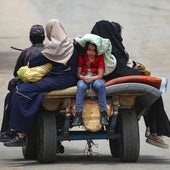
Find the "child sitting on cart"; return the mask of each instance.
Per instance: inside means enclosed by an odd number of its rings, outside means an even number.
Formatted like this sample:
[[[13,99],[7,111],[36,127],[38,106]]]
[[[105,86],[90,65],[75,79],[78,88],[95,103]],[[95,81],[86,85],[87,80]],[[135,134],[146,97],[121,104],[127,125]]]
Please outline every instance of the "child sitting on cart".
[[[89,42],[87,42],[85,46],[85,54],[78,57],[78,66],[77,75],[79,79],[77,83],[76,103],[76,114],[73,121],[72,125],[74,126],[78,126],[82,124],[82,114],[84,102],[85,92],[88,88],[90,89],[94,89],[97,94],[100,110],[101,116],[101,120],[100,120],[102,125],[108,125],[107,114],[106,110],[107,110],[106,96],[105,83],[103,79],[102,80],[104,73],[105,66],[104,61],[104,57],[101,55],[97,55],[97,47],[96,45]]]

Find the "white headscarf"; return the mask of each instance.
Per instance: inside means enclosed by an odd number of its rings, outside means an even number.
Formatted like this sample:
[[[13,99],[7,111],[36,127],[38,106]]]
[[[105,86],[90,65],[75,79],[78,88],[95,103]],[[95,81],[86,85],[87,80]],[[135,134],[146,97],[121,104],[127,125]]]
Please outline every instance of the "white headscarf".
[[[50,41],[45,47],[43,51],[41,53],[47,58],[52,61],[60,63],[66,64],[71,57],[73,53],[73,44],[72,40],[68,37],[63,26],[62,25],[59,20],[55,19],[50,19],[46,26],[46,33],[47,37]]]

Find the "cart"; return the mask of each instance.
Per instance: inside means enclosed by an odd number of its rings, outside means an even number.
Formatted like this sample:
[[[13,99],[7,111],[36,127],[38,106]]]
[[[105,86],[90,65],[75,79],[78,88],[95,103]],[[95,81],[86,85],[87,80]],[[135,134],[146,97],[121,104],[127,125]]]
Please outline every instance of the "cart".
[[[111,154],[114,158],[118,158],[123,162],[136,162],[139,157],[140,148],[139,129],[138,120],[139,122],[140,117],[146,113],[148,108],[161,96],[161,92],[159,89],[161,80],[156,79],[152,77],[148,78],[147,76],[129,76],[115,79],[114,82],[106,83],[108,114],[109,125],[103,127],[100,123],[100,117],[97,100],[97,97],[94,91],[92,92],[86,91],[83,115],[83,124],[84,130],[78,127],[73,130],[72,123],[75,112],[75,99],[77,87],[76,86],[61,90],[57,90],[47,93],[42,102],[42,108],[38,115],[37,121],[27,138],[27,144],[22,149],[23,155],[25,159],[35,159],[39,162],[43,163],[56,162],[58,153],[64,153],[64,147],[61,143],[64,141],[83,140],[87,140],[89,154],[91,154],[91,147],[93,143],[93,140],[108,140]],[[142,82],[142,78],[145,78]]]

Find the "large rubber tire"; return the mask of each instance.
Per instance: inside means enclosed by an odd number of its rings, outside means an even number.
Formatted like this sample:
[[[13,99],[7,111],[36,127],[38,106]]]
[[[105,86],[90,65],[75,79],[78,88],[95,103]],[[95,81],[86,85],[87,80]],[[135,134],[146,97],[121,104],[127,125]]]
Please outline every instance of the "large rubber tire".
[[[118,139],[109,139],[109,144],[111,153],[114,158],[118,158],[120,154],[119,151],[120,153],[120,143]]]
[[[22,147],[22,151],[24,158],[29,160],[33,160],[37,159],[37,135],[36,131],[37,133],[36,127],[36,123],[33,128],[30,132],[26,138],[26,146]]]
[[[57,135],[56,128],[56,119],[55,114],[44,110],[39,115],[38,119],[37,136],[37,151],[38,161],[42,163],[51,163],[55,162],[56,158],[56,139]]]
[[[120,160],[124,162],[135,162],[138,160],[140,148],[139,130],[139,127],[136,113],[132,110],[127,110],[123,109],[125,110],[120,110],[120,125],[122,137],[120,140]]]

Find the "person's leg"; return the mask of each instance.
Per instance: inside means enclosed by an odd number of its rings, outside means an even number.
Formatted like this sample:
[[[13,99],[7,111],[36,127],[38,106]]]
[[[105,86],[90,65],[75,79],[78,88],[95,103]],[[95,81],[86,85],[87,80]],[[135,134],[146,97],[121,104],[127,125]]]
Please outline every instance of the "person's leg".
[[[76,114],[73,121],[72,125],[74,126],[78,126],[82,124],[82,113],[84,102],[85,91],[88,89],[89,85],[90,84],[85,83],[83,80],[79,80],[77,83],[77,87],[76,100]]]
[[[165,136],[170,137],[170,122],[164,108],[163,103],[162,97],[161,97],[151,106],[151,110],[149,111],[150,119],[149,117],[150,121],[150,125],[151,131],[155,132],[156,130],[157,134]]]
[[[12,98],[11,110],[10,127],[11,128],[20,132],[27,133],[28,133],[32,126],[37,114],[38,114],[39,110],[41,107],[41,103],[43,98],[46,93],[55,90],[66,88],[71,86],[72,85],[68,82],[72,80],[68,78],[64,75],[59,75],[56,77],[46,77],[39,81],[34,83],[23,83],[17,86],[16,89],[13,93]]]
[[[17,135],[15,139],[11,139],[9,142],[5,143],[5,146],[13,146],[17,145],[18,146],[22,145],[23,140],[22,139],[24,135],[22,134],[27,134],[32,127],[34,122],[41,107],[41,103],[44,96],[47,92],[54,90],[66,88],[72,86],[70,85],[74,85],[74,81],[68,78],[64,75],[60,75],[56,77],[46,77],[44,78],[40,81],[33,83],[25,83],[18,85],[12,95],[11,102],[10,123],[10,129],[17,131]]]
[[[102,79],[98,79],[93,82],[93,87],[94,89],[97,93],[98,99],[100,110],[101,111],[106,111],[107,110],[106,95],[106,91],[105,87],[104,82]]]
[[[98,101],[100,109],[101,115],[101,124],[106,125],[108,125],[107,114],[106,110],[107,111],[106,93],[104,82],[102,79],[97,79],[99,80],[95,80],[93,83],[93,87],[94,89],[97,93],[98,97]]]
[[[11,132],[9,127],[10,111],[11,109],[10,104],[11,96],[12,92],[8,92],[10,93],[7,93],[6,98],[5,96],[4,108],[3,118],[1,127],[0,138],[0,142],[6,142],[13,138],[15,135],[15,133]]]
[[[145,141],[156,146],[164,148],[168,148],[169,147],[168,144],[165,143],[161,137],[161,135],[167,136],[170,137],[170,123],[166,113],[164,109],[162,97],[161,97],[151,106],[151,110],[149,112],[149,120],[150,134],[147,140]]]
[[[157,134],[165,136],[170,137],[170,122],[168,117],[164,108],[163,100],[161,96],[156,102],[155,102],[153,107],[155,107],[155,111],[158,111],[156,112],[155,112],[157,116]]]
[[[82,112],[83,108],[84,101],[85,91],[88,89],[89,85],[82,80],[80,80],[77,82],[77,86],[76,101],[76,111],[78,112]]]
[[[4,110],[3,117],[1,128],[1,132],[7,132],[9,129],[9,125],[10,111],[9,112],[10,108],[9,104],[10,106],[11,92],[10,92],[8,93],[7,94],[5,98],[4,106]]]
[[[145,135],[145,137],[148,137],[150,134],[149,119],[150,116],[148,114],[150,113],[148,113],[145,115],[143,117],[146,128]]]

